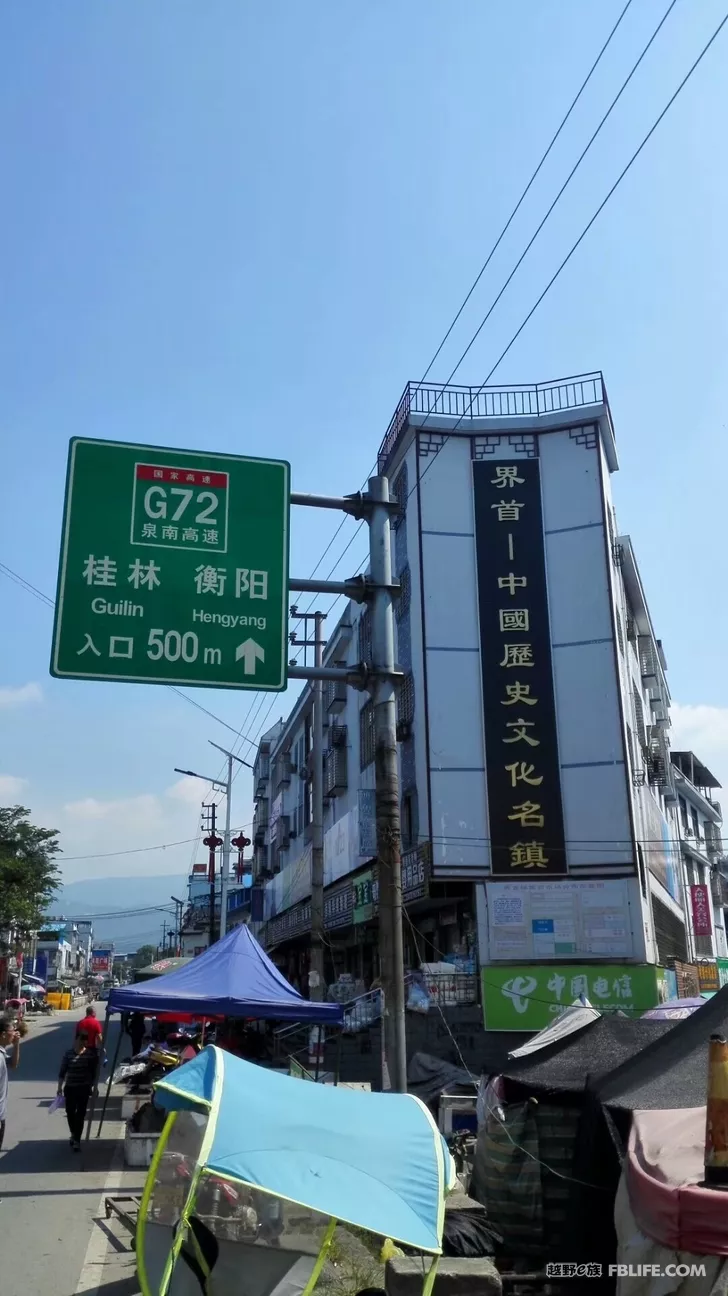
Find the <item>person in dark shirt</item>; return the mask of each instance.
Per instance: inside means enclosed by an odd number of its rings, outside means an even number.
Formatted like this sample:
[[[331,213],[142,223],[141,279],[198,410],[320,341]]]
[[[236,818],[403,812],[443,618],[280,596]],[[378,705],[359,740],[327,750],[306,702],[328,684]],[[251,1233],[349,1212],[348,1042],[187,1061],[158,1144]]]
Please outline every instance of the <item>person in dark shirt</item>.
[[[89,1099],[95,1083],[98,1061],[97,1049],[89,1047],[89,1040],[86,1032],[79,1032],[75,1038],[73,1047],[66,1051],[62,1059],[58,1079],[58,1094],[64,1093],[65,1109],[70,1135],[70,1144],[74,1151],[80,1151],[84,1123]]]
[[[132,1052],[132,1056],[136,1056],[141,1052],[145,1033],[145,1021],[144,1014],[140,1012],[134,1012],[130,1017],[127,1028],[131,1040]]]

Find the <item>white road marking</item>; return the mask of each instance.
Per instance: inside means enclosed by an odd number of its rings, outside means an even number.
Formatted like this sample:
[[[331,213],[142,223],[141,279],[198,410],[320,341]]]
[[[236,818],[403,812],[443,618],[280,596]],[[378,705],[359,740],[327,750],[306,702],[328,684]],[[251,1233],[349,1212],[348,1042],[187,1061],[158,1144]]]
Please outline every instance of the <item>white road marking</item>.
[[[123,1150],[123,1143],[120,1142],[115,1151],[99,1202],[98,1208],[92,1220],[92,1230],[75,1296],[98,1296],[104,1276],[104,1270],[109,1249],[109,1241],[107,1235],[98,1224],[98,1219],[105,1219],[104,1201],[107,1196],[112,1195],[120,1190],[124,1171]]]

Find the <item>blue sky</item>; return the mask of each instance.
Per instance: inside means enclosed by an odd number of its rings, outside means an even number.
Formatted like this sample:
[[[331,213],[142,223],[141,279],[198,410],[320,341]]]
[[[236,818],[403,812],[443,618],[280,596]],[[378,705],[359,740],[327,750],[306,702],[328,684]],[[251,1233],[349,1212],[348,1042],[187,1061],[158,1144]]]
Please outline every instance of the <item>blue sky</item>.
[[[525,0],[507,5],[400,0],[265,6],[168,0],[135,6],[78,0],[74,6],[6,6],[0,39],[0,286],[0,436],[3,453],[2,559],[47,594],[54,594],[67,442],[79,434],[289,458],[295,489],[342,493],[362,484],[406,379],[418,378],[623,4]],[[727,318],[725,219],[728,182],[725,169],[727,29],[495,376],[503,382],[536,381],[602,368],[606,379],[622,463],[614,485],[621,527],[634,538],[658,634],[664,639],[680,734],[728,781],[728,682],[723,662],[728,619],[723,601]],[[175,784],[174,764],[216,770],[206,740],[233,737],[166,690],[51,681],[47,672],[51,618],[48,608],[3,578],[0,593],[0,796],[27,802],[41,821],[61,827],[68,856],[195,838],[200,788]],[[723,0],[679,1],[597,144],[458,374],[463,383],[481,381],[722,15]],[[433,372],[444,380],[668,2],[634,0],[611,48]],[[67,877],[186,870],[190,844],[165,853],[67,864]],[[338,522],[332,515],[294,509],[292,574],[308,575]],[[199,701],[254,736],[270,704],[228,694],[197,693]],[[236,783],[235,822],[250,820],[250,782],[245,774]],[[364,552],[359,535],[338,574],[353,570]],[[348,521],[325,564],[327,570],[352,532]]]

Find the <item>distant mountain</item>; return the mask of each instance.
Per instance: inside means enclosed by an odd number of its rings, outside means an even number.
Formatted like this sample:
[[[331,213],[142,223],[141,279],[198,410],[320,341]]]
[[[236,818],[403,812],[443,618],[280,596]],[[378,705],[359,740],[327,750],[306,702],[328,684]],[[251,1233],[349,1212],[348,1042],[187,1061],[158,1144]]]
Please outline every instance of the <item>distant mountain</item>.
[[[166,919],[167,928],[174,927],[174,907],[170,896],[187,899],[187,881],[185,877],[172,875],[145,877],[117,877],[99,878],[66,884],[59,889],[52,906],[52,917],[89,918],[94,920],[94,944],[101,947],[113,944],[119,953],[131,951],[144,944],[161,943],[163,923]]]

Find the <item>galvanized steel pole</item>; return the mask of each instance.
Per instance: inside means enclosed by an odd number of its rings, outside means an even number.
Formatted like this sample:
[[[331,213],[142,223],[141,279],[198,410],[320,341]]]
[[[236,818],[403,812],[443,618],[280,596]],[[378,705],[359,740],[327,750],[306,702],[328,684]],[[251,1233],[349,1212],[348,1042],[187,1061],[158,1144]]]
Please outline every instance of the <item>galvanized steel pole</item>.
[[[396,728],[395,662],[389,483],[387,477],[377,476],[369,479],[369,497],[373,504],[370,523],[370,574],[374,592],[372,604],[372,665],[377,673],[372,686],[375,732],[375,798],[379,891],[379,935],[380,971],[384,1002],[383,1021],[386,1073],[382,1080],[396,1092],[407,1092],[403,945],[399,787]]]
[[[313,685],[312,853],[311,868],[311,939],[309,985],[309,997],[313,1000],[322,1000],[324,987],[323,933],[324,925],[324,858],[323,833],[323,678],[315,678]],[[316,612],[314,616],[315,628],[314,640],[315,650],[314,664],[319,670],[323,664],[324,638],[323,628],[324,614]]]

